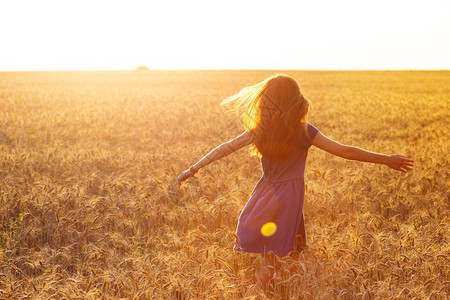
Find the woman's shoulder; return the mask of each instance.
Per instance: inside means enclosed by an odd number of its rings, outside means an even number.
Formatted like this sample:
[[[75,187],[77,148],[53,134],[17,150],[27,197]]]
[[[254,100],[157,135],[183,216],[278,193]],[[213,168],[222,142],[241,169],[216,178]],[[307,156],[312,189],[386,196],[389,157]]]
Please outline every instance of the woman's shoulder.
[[[319,131],[315,126],[310,123],[303,124],[303,127],[304,125],[301,135],[301,137],[298,144],[300,147],[301,148],[309,148],[311,145],[312,141]]]
[[[308,136],[309,140],[312,140],[319,131],[318,128],[317,128],[313,125],[311,123],[307,123],[307,129],[309,137]]]

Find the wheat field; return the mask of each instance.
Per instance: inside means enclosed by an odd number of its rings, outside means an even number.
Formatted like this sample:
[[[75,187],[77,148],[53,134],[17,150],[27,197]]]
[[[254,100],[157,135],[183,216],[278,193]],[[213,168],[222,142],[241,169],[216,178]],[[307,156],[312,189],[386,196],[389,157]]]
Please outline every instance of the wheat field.
[[[450,140],[450,72],[446,71],[235,71],[141,71],[81,72],[0,72],[0,299],[448,299],[450,294],[449,200]],[[324,134],[343,143],[387,154],[403,154],[415,160],[415,169],[406,175],[380,165],[343,160],[313,147],[309,151],[305,175],[306,193],[304,210],[308,248],[298,258],[278,257],[279,277],[262,290],[258,288],[255,277],[262,262],[261,255],[237,253],[232,250],[238,217],[261,174],[259,158],[249,156],[248,147],[208,166],[177,188],[175,177],[216,146],[241,133],[243,129],[238,118],[219,105],[220,101],[250,84],[254,84],[278,72],[294,76],[299,82],[303,93],[311,102],[309,121]]]

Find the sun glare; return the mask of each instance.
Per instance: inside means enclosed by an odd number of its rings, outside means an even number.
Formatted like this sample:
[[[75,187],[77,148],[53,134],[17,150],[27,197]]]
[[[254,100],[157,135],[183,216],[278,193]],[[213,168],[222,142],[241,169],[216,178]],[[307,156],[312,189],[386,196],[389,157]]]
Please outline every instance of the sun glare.
[[[72,2],[48,1],[7,1],[0,3],[0,25],[2,29],[2,46],[0,50],[0,70],[54,70],[133,69],[140,65],[145,65],[152,69],[367,69],[445,69],[450,67],[450,39],[448,39],[450,2],[446,1],[381,1],[375,2],[347,1],[321,1],[317,2],[281,1],[277,2],[261,1],[152,1],[114,2],[108,1],[80,1]]]

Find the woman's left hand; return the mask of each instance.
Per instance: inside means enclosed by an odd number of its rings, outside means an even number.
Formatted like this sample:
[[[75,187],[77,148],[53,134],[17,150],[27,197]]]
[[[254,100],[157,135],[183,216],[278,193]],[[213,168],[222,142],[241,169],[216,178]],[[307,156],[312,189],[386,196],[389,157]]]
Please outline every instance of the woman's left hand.
[[[399,171],[405,173],[411,170],[414,166],[414,161],[402,155],[395,154],[397,155],[392,155],[388,156],[387,162],[385,164],[391,168]]]
[[[189,169],[180,174],[177,178],[177,184],[179,188],[182,182],[193,176],[195,173]]]

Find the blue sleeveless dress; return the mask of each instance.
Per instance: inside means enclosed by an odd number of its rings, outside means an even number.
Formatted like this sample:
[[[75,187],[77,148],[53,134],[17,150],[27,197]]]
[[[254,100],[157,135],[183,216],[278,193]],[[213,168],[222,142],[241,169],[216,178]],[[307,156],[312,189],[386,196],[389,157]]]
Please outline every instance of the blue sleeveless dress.
[[[305,191],[304,182],[304,172],[308,149],[311,145],[311,141],[319,131],[308,122],[307,127],[311,140],[305,137],[298,143],[298,149],[289,157],[283,160],[269,160],[261,157],[261,163],[263,174],[253,191],[239,218],[236,233],[236,238],[234,250],[255,253],[267,253],[272,252],[276,254],[286,255],[293,250],[300,250],[306,247],[306,235],[303,214],[303,208]],[[276,224],[276,232],[270,236],[264,236],[261,232],[262,226],[270,221]]]

